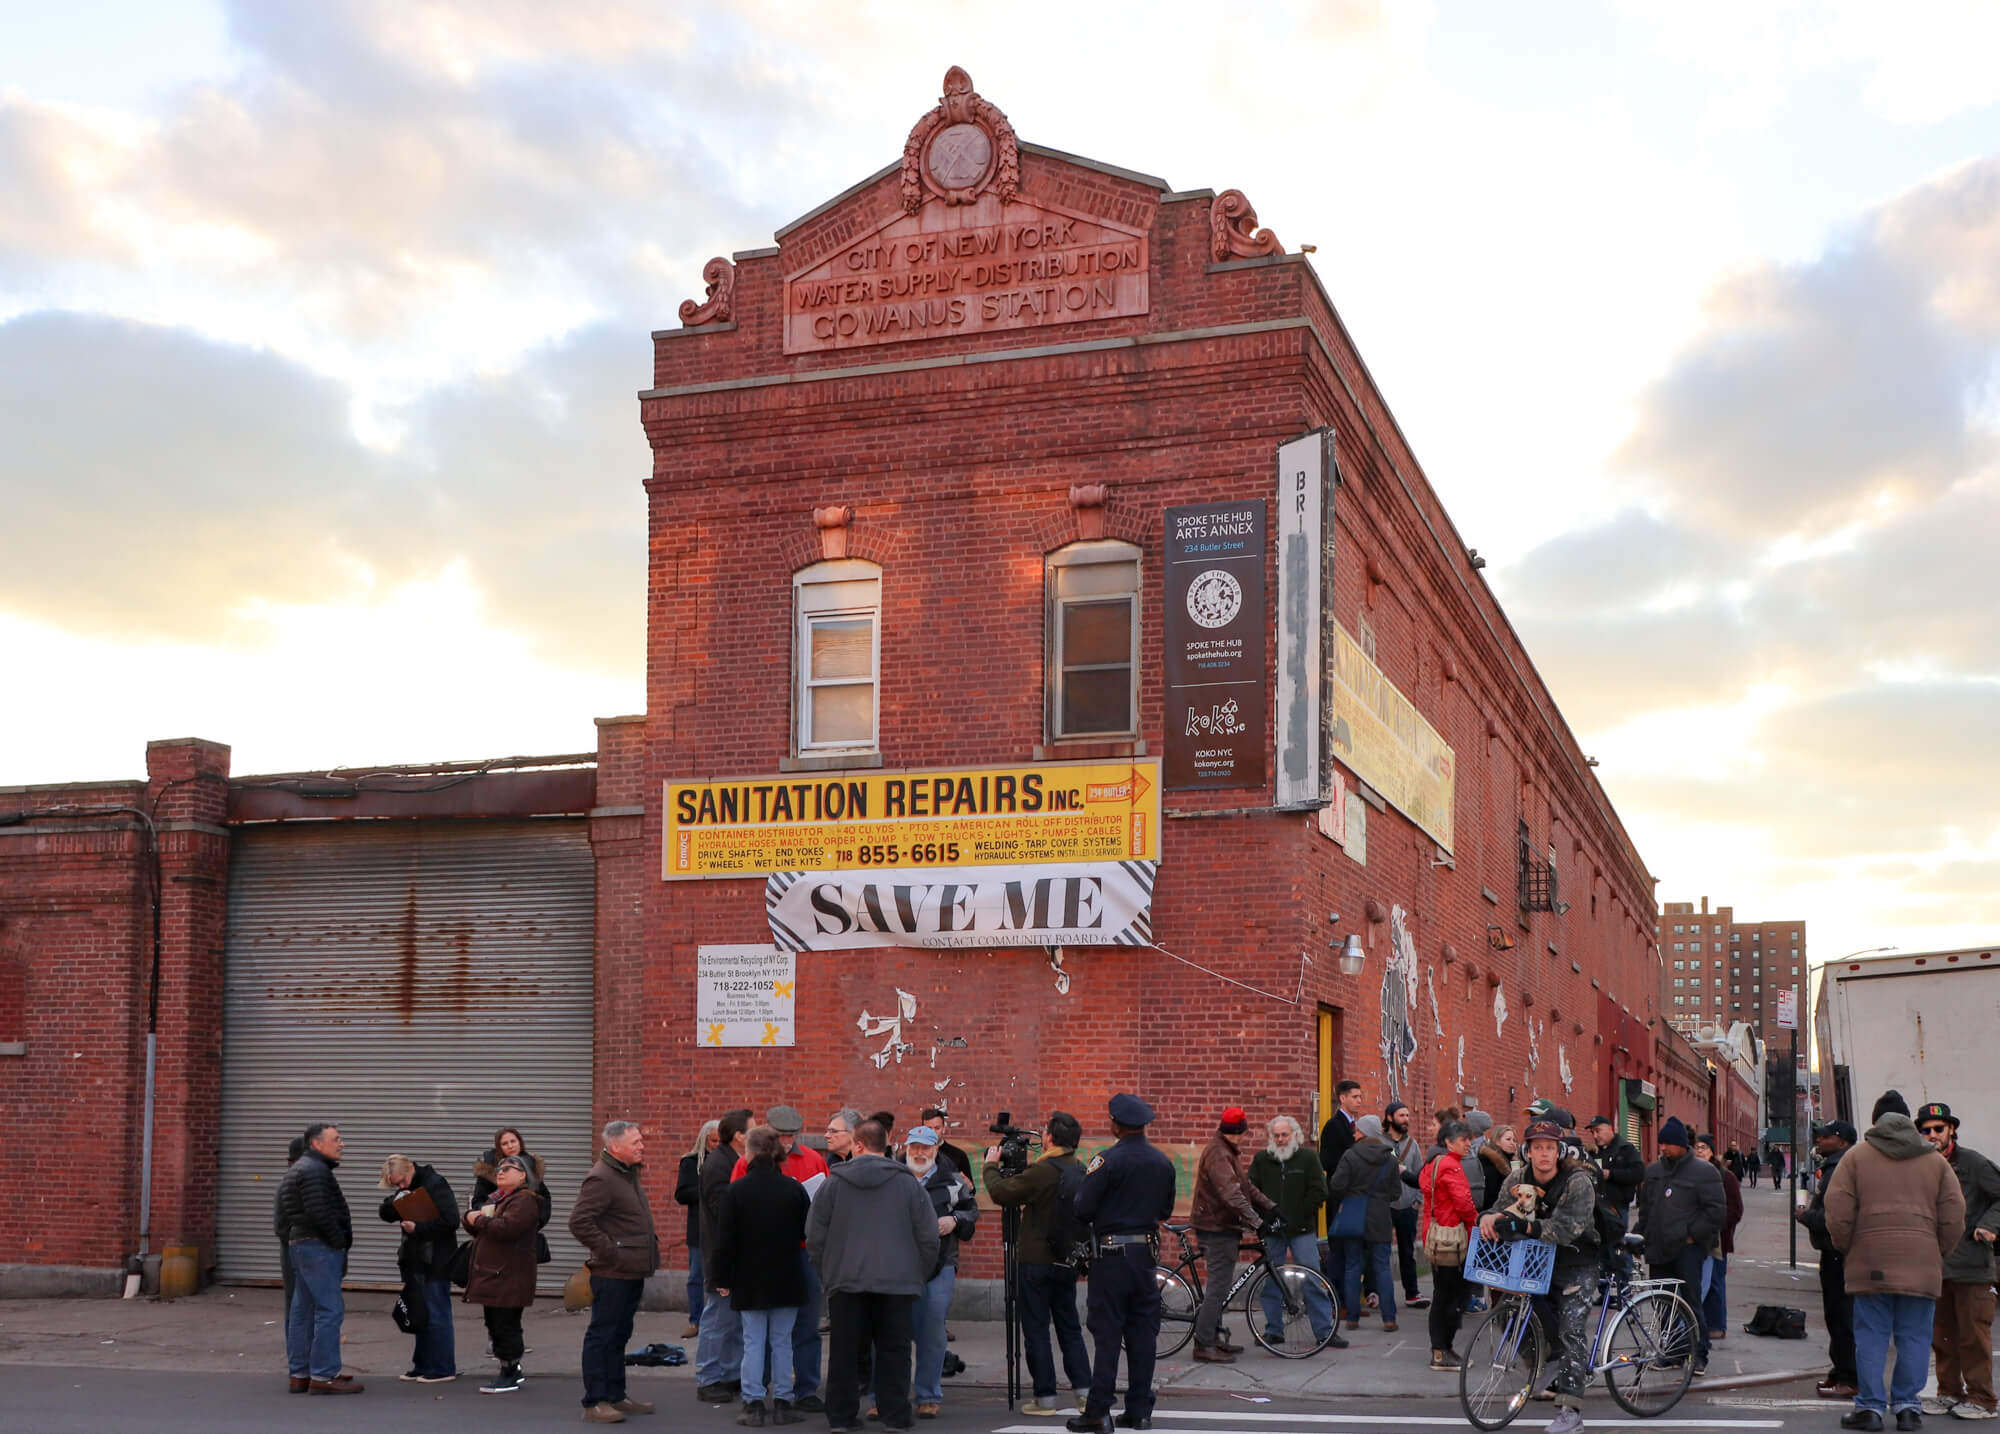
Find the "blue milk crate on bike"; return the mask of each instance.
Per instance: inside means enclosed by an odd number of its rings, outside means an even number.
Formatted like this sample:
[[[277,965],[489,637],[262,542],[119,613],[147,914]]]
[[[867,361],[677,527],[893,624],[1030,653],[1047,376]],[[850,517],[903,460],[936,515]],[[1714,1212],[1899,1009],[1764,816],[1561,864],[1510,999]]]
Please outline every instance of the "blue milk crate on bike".
[[[1472,1232],[1463,1269],[1464,1278],[1471,1283],[1523,1295],[1545,1295],[1551,1287],[1556,1248],[1553,1243],[1533,1240],[1491,1241],[1482,1239],[1476,1228]]]

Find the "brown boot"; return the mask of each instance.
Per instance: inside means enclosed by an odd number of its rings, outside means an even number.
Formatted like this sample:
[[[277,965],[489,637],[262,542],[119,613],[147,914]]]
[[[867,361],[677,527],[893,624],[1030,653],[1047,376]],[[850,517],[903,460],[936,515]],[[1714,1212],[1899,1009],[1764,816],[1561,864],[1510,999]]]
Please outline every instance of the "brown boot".
[[[309,1377],[288,1377],[288,1387],[290,1393],[307,1393],[310,1383]]]
[[[1194,1348],[1193,1359],[1197,1362],[1224,1364],[1235,1364],[1235,1356],[1219,1348],[1197,1344]]]
[[[311,1380],[309,1384],[309,1393],[313,1395],[342,1395],[363,1393],[365,1387],[360,1381],[351,1376],[342,1374],[331,1380]]]

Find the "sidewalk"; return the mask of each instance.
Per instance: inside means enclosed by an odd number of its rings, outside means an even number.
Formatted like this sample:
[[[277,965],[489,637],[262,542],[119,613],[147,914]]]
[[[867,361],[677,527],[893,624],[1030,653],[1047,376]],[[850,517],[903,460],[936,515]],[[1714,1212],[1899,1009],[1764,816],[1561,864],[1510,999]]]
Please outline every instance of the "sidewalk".
[[[30,1300],[0,1302],[0,1363],[148,1370],[284,1372],[281,1297],[277,1290],[217,1287],[180,1301]],[[1824,1372],[1825,1345],[1813,1253],[1803,1240],[1798,1270],[1787,1267],[1785,1198],[1767,1188],[1745,1192],[1746,1214],[1729,1272],[1730,1336],[1715,1347],[1705,1389],[1814,1379]],[[1455,1393],[1455,1380],[1429,1371],[1425,1311],[1406,1311],[1398,1333],[1384,1334],[1375,1321],[1348,1335],[1354,1347],[1292,1362],[1253,1349],[1232,1366],[1195,1365],[1188,1350],[1158,1366],[1157,1385],[1167,1391],[1298,1397],[1425,1397]],[[395,1298],[387,1293],[349,1293],[344,1333],[346,1368],[368,1380],[391,1381],[408,1366],[411,1338],[395,1330],[388,1312]],[[558,1298],[531,1307],[524,1322],[530,1375],[576,1378],[587,1315],[565,1313]],[[998,1321],[953,1319],[954,1350],[970,1368],[945,1383],[946,1391],[1005,1387],[1004,1328]],[[1807,1310],[1809,1334],[1804,1342],[1746,1336],[1741,1329],[1758,1303],[1788,1304]],[[461,1370],[478,1375],[492,1368],[479,1310],[457,1305],[456,1336]],[[692,1365],[669,1369],[633,1368],[632,1383],[668,1398],[692,1398]],[[633,1343],[681,1343],[684,1313],[641,1313]],[[1228,1316],[1238,1344],[1252,1343],[1241,1313]]]

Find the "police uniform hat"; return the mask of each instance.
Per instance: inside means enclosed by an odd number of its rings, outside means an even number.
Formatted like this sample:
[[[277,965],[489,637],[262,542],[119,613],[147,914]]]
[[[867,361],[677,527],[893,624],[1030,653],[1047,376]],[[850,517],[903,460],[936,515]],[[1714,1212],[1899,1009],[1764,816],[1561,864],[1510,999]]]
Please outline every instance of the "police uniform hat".
[[[1916,1112],[1915,1123],[1920,1127],[1928,1121],[1942,1121],[1947,1123],[1955,1130],[1959,1127],[1960,1121],[1952,1112],[1948,1104],[1941,1102],[1931,1102],[1920,1106]]]
[[[1155,1113],[1150,1105],[1134,1094],[1120,1092],[1111,1098],[1108,1109],[1109,1117],[1114,1123],[1130,1128],[1143,1128],[1155,1119]]]

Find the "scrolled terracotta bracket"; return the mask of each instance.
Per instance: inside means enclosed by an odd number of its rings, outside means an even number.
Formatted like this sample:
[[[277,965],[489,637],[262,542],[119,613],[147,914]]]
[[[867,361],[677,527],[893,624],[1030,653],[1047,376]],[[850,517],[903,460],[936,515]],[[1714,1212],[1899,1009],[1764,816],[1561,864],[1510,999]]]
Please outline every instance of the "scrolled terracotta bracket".
[[[819,534],[822,558],[826,560],[841,559],[847,557],[849,530],[853,516],[853,507],[844,505],[814,508],[812,515],[813,523]]]
[[[1072,485],[1068,493],[1068,500],[1076,515],[1079,540],[1089,541],[1103,538],[1105,530],[1105,506],[1108,494],[1108,485],[1102,483]]]
[[[1230,189],[1216,196],[1211,205],[1211,253],[1216,262],[1281,254],[1286,251],[1269,228],[1258,229],[1256,212],[1242,191]]]
[[[706,300],[700,303],[691,299],[683,301],[679,307],[679,316],[684,328],[731,321],[733,317],[733,292],[735,280],[735,266],[728,259],[718,256],[707,262],[702,272],[706,287]]]

